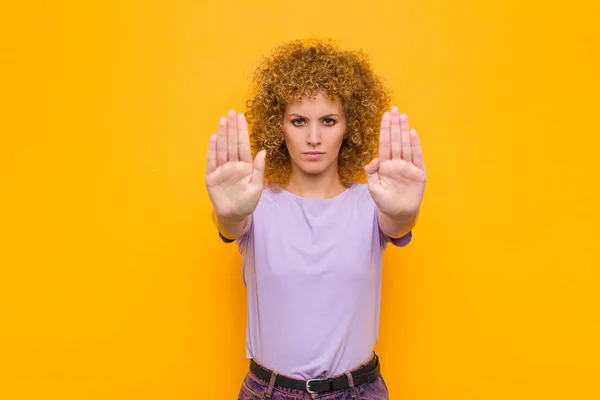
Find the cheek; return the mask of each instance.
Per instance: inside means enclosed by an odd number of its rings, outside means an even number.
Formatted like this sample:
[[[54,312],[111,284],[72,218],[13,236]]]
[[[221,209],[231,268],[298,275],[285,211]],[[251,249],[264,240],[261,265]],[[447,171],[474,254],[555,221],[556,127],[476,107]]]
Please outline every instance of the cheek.
[[[292,138],[286,138],[285,141],[285,145],[290,152],[292,152],[298,149],[299,148],[299,144],[297,138],[296,139]]]
[[[285,132],[284,131],[283,137],[285,146],[289,148],[292,147],[294,147],[294,143],[293,142],[292,137]]]
[[[331,143],[331,145],[339,148],[342,144],[344,139],[344,133],[342,132],[332,138]]]

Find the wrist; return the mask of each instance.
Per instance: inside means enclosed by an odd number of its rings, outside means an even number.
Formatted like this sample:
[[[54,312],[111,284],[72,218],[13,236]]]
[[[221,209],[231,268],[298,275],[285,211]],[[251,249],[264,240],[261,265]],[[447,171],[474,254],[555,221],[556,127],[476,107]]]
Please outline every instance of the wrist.
[[[231,225],[237,224],[242,222],[247,219],[250,215],[244,215],[224,214],[220,213],[215,209],[213,207],[212,212],[213,218],[221,223]]]
[[[228,239],[235,240],[242,235],[247,231],[250,224],[250,215],[244,217],[226,216],[221,216],[216,213],[214,209],[212,215],[214,224],[215,224],[219,231],[224,237]]]
[[[418,218],[421,209],[416,209],[418,210],[411,211],[392,214],[385,213],[380,211],[380,216],[384,216],[390,220],[397,223],[408,223],[414,221]]]

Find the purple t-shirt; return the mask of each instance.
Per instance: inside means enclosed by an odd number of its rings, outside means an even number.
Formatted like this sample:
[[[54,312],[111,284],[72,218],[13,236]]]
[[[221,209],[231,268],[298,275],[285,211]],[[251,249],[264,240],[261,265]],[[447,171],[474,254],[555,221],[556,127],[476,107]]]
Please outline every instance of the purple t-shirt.
[[[342,373],[368,361],[372,355],[378,338],[382,253],[389,241],[397,246],[405,246],[411,241],[412,232],[399,239],[391,239],[379,229],[378,211],[366,184],[355,184],[335,197],[327,200],[300,197],[284,190],[276,194],[266,186],[256,209],[252,215],[251,228],[237,242],[243,261],[243,277],[247,292],[248,309],[246,337],[246,356],[281,374],[302,379],[322,378]],[[220,235],[223,242],[232,242]]]

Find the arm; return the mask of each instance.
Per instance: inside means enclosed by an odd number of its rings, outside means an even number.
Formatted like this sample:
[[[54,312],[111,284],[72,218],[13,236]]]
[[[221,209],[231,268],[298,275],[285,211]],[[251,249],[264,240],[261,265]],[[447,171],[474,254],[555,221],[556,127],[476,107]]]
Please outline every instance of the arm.
[[[400,238],[404,236],[410,232],[414,227],[418,219],[419,214],[418,213],[414,215],[400,218],[398,217],[395,218],[383,213],[380,211],[378,211],[379,215],[379,224],[380,228],[385,234],[391,238]]]
[[[209,197],[212,203],[212,219],[219,232],[226,242],[234,241],[244,235],[251,226],[251,216],[257,205],[262,194],[266,152],[262,150],[257,154],[253,163],[250,145],[247,123],[243,114],[236,114],[234,110],[230,110],[227,118],[221,118],[219,122],[218,135],[211,135],[209,141],[205,181]]]
[[[379,157],[374,159],[365,169],[369,191],[378,209],[379,228],[390,238],[400,238],[408,234],[416,224],[419,215],[421,203],[423,199],[426,181],[426,174],[423,161],[421,145],[416,131],[409,129],[407,115],[400,116],[397,107],[393,107],[391,112],[386,112],[382,119],[380,136]]]
[[[250,226],[251,219],[251,215],[248,216],[242,219],[230,219],[219,217],[216,213],[215,209],[213,207],[212,212],[212,218],[213,222],[222,236],[228,239],[233,241],[244,235],[248,230]]]

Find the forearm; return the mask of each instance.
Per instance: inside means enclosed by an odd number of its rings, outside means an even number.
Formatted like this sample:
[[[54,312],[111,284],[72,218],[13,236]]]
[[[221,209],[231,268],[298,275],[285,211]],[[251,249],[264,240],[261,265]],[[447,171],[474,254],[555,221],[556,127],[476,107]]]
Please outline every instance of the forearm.
[[[236,240],[247,232],[250,226],[251,219],[251,215],[241,219],[234,219],[219,217],[213,207],[212,212],[212,218],[215,225],[221,234],[226,238],[232,240]]]
[[[419,213],[403,216],[398,216],[392,217],[379,211],[379,221],[380,229],[387,235],[392,238],[401,238],[413,229],[418,219]]]

